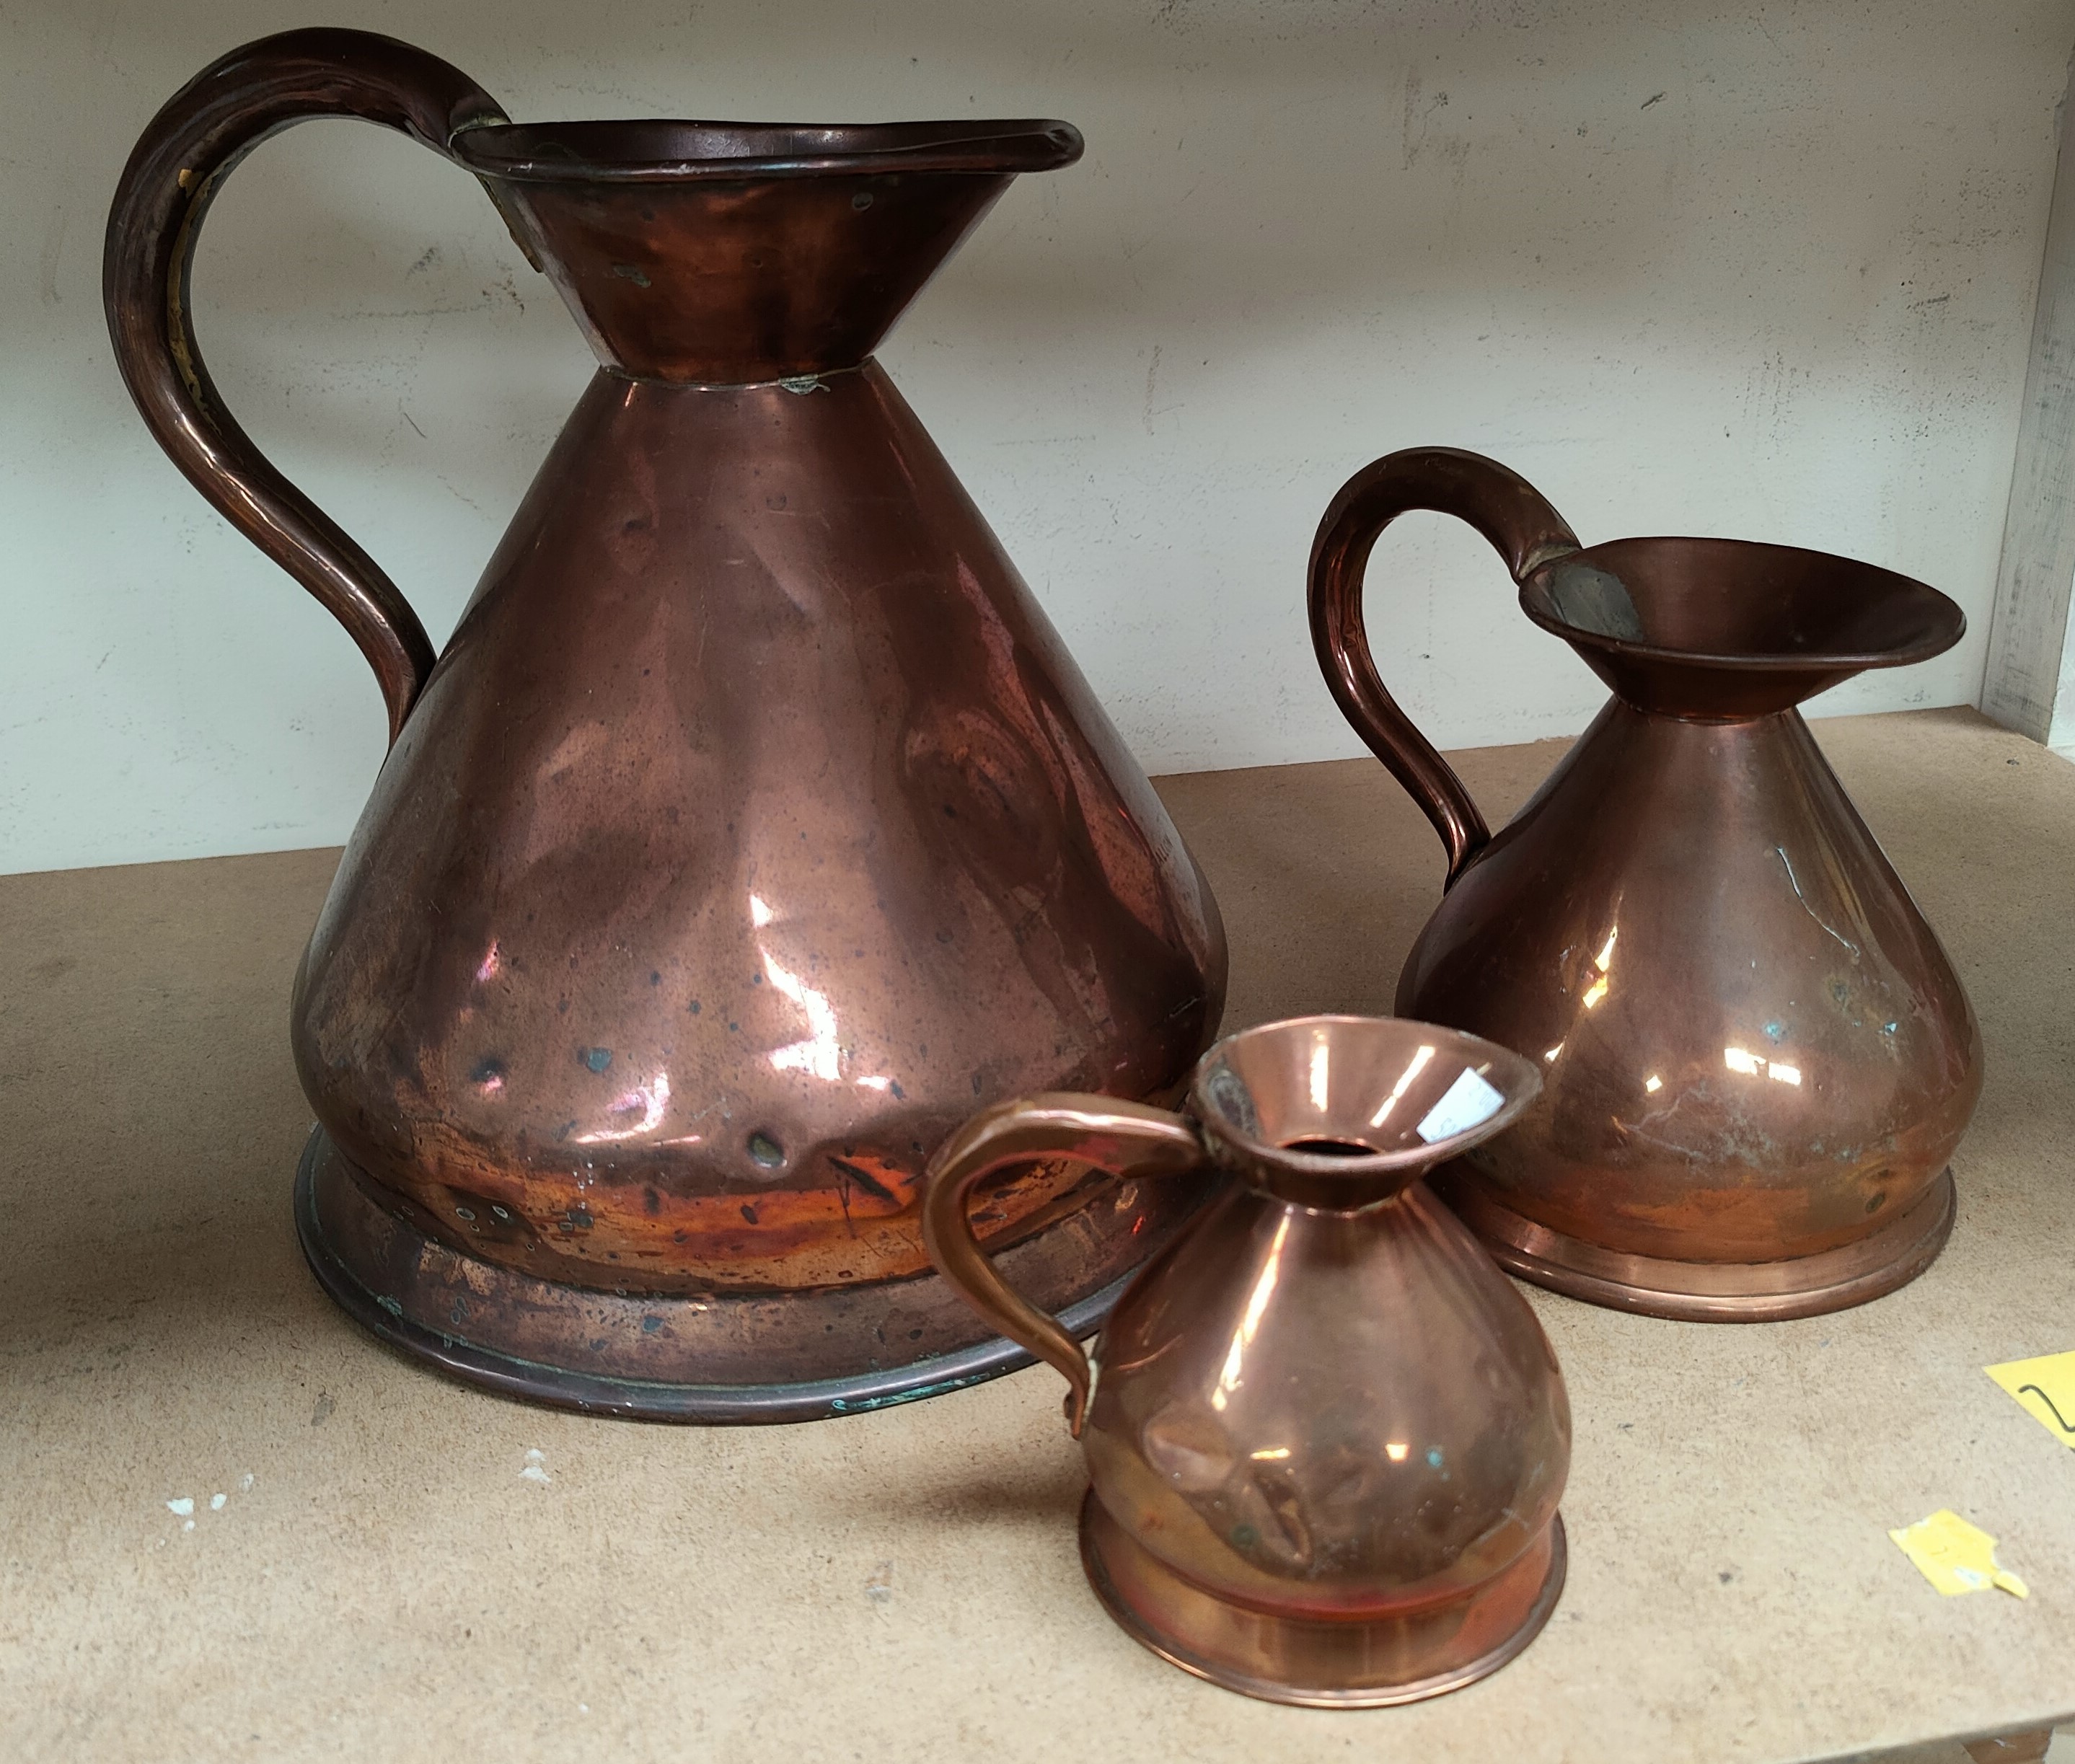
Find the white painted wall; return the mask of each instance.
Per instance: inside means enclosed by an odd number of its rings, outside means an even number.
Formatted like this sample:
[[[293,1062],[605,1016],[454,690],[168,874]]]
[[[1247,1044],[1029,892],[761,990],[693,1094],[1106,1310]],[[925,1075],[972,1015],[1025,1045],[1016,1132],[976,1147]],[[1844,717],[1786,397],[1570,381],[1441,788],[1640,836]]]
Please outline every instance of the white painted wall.
[[[1726,533],[1831,548],[1922,576],[1961,599],[1974,623],[1965,644],[1935,664],[1841,688],[1820,710],[1971,702],[1979,689],[2075,14],[2075,0],[1833,0],[1745,6],[1644,0],[448,0],[415,6],[365,0],[73,0],[0,10],[0,868],[33,868],[313,845],[345,836],[380,756],[379,698],[350,641],[195,497],[141,431],[110,362],[98,300],[99,234],[119,164],[156,105],[213,55],[266,31],[322,21],[388,30],[457,61],[523,118],[636,114],[853,119],[969,114],[1059,114],[1086,131],[1083,164],[1020,185],[898,330],[884,358],[1017,557],[1150,770],[1222,767],[1357,752],[1315,673],[1302,611],[1302,565],[1323,505],[1350,471],[1394,447],[1443,442],[1492,451],[1533,478],[1588,540],[1657,529]],[[590,365],[574,329],[467,178],[400,139],[356,124],[317,123],[270,143],[234,176],[209,222],[197,279],[199,334],[226,396],[258,438],[380,558],[443,635]],[[1472,536],[1423,516],[1378,549],[1369,618],[1391,683],[1443,745],[1519,739],[1579,728],[1601,697],[1583,667],[1519,618],[1498,565]]]
[[[2075,625],[2069,616],[2075,591],[2075,114],[2063,101],[2058,164],[2035,306],[2034,322],[1980,706],[1998,722],[2062,752],[2075,752]]]

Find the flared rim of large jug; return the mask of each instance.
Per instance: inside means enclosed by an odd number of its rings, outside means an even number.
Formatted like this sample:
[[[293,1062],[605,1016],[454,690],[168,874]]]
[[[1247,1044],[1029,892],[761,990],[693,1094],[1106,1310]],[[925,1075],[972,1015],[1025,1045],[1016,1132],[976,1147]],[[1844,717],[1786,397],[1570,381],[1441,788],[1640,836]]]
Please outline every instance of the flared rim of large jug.
[[[1079,159],[1083,137],[1072,125],[1054,119],[979,119],[855,124],[826,124],[642,119],[537,123],[488,123],[463,131],[449,143],[453,155],[478,175],[526,182],[662,183],[818,176],[932,172],[1002,176],[1058,168]]]

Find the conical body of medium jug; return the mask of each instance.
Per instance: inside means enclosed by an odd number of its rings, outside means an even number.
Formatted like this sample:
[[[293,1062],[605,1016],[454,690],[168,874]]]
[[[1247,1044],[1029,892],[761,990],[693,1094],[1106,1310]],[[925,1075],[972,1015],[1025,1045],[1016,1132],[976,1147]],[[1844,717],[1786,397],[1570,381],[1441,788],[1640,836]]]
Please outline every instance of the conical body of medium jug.
[[[395,739],[297,975],[292,1038],[318,1126],[299,1173],[297,1225],[317,1276],[354,1315],[405,1351],[493,1389],[594,1410],[714,1421],[808,1418],[930,1394],[1018,1363],[928,1266],[917,1187],[934,1144],[981,1102],[1063,1083],[1133,1097],[1171,1094],[1217,1027],[1226,958],[1216,906],[1162,808],[993,536],[871,353],[903,308],[1017,174],[1071,163],[1079,135],[1044,121],[814,126],[662,122],[514,126],[458,71],[389,39],[319,30],[287,33],[225,56],[168,103],[126,167],[108,229],[107,304],[118,359],[147,424],[204,495],[340,617],[382,680]],[[222,408],[187,326],[187,260],[214,188],[251,146],[291,122],[335,114],[382,122],[432,146],[483,180],[530,260],[562,293],[601,362],[438,660],[393,583],[262,458]],[[1021,1277],[1084,1327],[1195,1201],[1054,1157],[1004,1172],[980,1218]]]
[[[1830,770],[1798,710],[1713,723],[1651,714],[1611,702],[1526,807],[1465,867],[1410,953],[1397,996],[1401,1012],[1437,1014],[1541,1061],[1544,1095],[1510,1134],[1468,1153],[1443,1190],[1506,1260],[1580,1295],[1638,1308],[1733,1317],[1831,1308],[1902,1283],[1935,1255],[1949,1226],[1953,1199],[1946,1167],[1980,1091],[1980,1038],[1952,963]]]

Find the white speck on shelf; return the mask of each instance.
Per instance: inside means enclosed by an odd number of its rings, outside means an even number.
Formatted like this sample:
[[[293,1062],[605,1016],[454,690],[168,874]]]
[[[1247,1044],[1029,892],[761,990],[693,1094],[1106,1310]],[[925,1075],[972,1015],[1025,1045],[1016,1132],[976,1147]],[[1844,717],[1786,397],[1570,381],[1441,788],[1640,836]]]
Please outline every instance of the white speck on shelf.
[[[892,1597],[894,1564],[892,1560],[883,1560],[876,1564],[873,1571],[865,1582],[864,1591],[867,1599],[875,1605],[883,1608],[889,1603]]]
[[[238,1486],[240,1493],[250,1492],[254,1486],[255,1479],[253,1473],[247,1472],[242,1476]]]
[[[578,1704],[579,1712],[586,1713],[590,1712],[588,1704],[584,1703]]]
[[[526,1453],[527,1462],[519,1472],[521,1478],[547,1485],[553,1480],[545,1464],[545,1454],[537,1448],[529,1448]]]
[[[183,1527],[184,1531],[192,1531],[195,1529],[196,1522],[193,1518],[184,1520]]]
[[[221,1511],[226,1505],[227,1496],[221,1492],[212,1495],[209,1503],[210,1511]]]
[[[193,1514],[196,1505],[193,1497],[182,1497],[168,1500],[166,1504],[171,1512],[177,1515],[184,1517]]]

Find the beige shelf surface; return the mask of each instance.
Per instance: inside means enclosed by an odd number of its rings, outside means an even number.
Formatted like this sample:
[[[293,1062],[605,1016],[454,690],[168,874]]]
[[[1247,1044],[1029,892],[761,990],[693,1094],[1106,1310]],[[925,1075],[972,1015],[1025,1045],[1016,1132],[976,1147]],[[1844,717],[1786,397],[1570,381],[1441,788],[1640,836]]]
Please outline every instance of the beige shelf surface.
[[[1964,711],[1830,721],[1818,735],[1964,974],[1985,1026],[1989,1075],[1980,1113],[1957,1157],[1959,1221],[1945,1257],[1912,1286],[1860,1311],[1783,1325],[1713,1328],[1630,1318],[1535,1294],[1568,1376],[1576,1418],[1569,1585],[1549,1629],[1522,1658],[1480,1687],[1422,1706],[1352,1715],[1249,1703],[1166,1668],[1111,1627],[1081,1580],[1072,1527],[1083,1474],[1042,1368],[931,1402],[803,1428],[702,1431],[575,1418],[480,1396],[392,1358],[333,1309],[304,1272],[289,1221],[288,1178],[309,1124],[284,1042],[288,987],[336,856],[322,851],[0,880],[0,1757],[24,1759],[511,1758],[1150,1760],[1784,1761],[2048,1725],[2075,1710],[2075,1459],[1982,1374],[1985,1364],[2075,1345],[2075,767]],[[1387,1010],[1400,958],[1439,892],[1439,844],[1379,767],[1365,761],[1172,778],[1162,787],[1220,892],[1235,950],[1229,1026],[1312,1009]],[[1886,1534],[1945,1505],[1992,1531],[2032,1596],[1936,1597]],[[1561,751],[1547,743],[1458,756],[1488,815],[1510,813]]]

